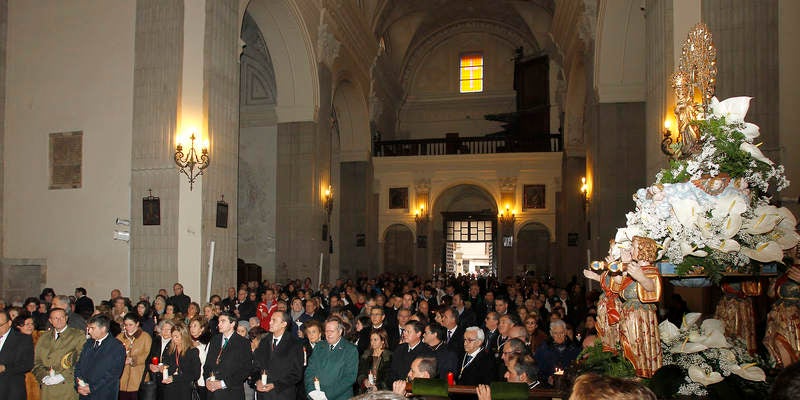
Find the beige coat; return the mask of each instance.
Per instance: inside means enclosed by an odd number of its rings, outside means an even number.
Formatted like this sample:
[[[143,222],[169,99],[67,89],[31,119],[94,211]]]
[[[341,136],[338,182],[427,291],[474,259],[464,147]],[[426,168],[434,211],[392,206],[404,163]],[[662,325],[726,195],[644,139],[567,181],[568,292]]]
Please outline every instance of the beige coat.
[[[137,392],[142,381],[147,363],[152,340],[149,334],[139,329],[131,341],[123,331],[116,337],[125,347],[127,355],[133,359],[133,365],[126,364],[122,373],[120,380],[120,391],[129,392]]]
[[[56,400],[79,399],[75,387],[74,367],[78,360],[86,340],[84,333],[74,328],[67,328],[60,336],[58,340],[54,340],[54,331],[43,332],[39,338],[35,348],[34,367],[32,371],[38,382],[41,382],[44,377],[49,374],[51,367],[55,374],[60,374],[65,378],[64,382],[54,385],[41,385],[41,400]]]

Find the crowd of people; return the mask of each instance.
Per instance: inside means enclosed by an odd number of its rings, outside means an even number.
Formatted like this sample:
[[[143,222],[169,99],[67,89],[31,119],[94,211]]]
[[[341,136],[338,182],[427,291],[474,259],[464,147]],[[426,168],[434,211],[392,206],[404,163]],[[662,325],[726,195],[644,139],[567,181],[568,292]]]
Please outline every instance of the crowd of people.
[[[313,289],[309,278],[281,283],[262,281],[229,288],[225,297],[214,295],[202,305],[184,294],[181,283],[174,283],[172,297],[163,289],[152,299],[142,294],[135,302],[115,289],[108,300],[93,301],[82,287],[75,290],[74,296],[58,295],[50,288],[20,304],[0,305],[0,397],[8,400],[90,398],[134,400],[149,387],[159,399],[350,399],[353,395],[391,392],[406,397],[407,382],[416,378],[442,378],[458,385],[477,386],[477,399],[491,399],[491,381],[520,382],[531,388],[558,387],[565,371],[573,364],[584,346],[593,346],[598,337],[595,327],[597,292],[586,292],[576,279],[561,288],[552,280],[525,275],[501,280],[483,277],[442,275],[428,281],[415,276],[386,274],[375,278],[343,279]],[[650,390],[630,383],[646,394]]]

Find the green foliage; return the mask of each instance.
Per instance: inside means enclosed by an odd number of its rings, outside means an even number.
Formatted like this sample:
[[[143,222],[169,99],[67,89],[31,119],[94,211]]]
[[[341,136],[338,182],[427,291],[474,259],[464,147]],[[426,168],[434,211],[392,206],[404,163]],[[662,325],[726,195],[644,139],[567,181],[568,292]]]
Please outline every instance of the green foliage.
[[[584,349],[578,358],[579,362],[578,365],[580,375],[581,374],[590,372],[620,378],[629,378],[635,376],[635,370],[632,364],[623,355],[620,348],[615,352],[611,352],[603,351],[602,343],[598,340],[594,346]]]

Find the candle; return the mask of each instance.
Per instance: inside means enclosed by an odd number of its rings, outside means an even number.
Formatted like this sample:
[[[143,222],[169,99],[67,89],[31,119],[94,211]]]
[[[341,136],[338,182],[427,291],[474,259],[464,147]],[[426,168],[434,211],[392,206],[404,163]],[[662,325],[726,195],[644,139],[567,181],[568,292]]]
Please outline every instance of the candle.
[[[152,365],[158,365],[159,363],[159,358],[157,357],[152,357],[151,362]]]
[[[314,379],[313,384],[316,391],[321,391],[320,387],[320,383],[317,377],[314,377]]]
[[[211,372],[209,379],[209,380],[213,382],[217,380],[216,379],[215,376],[213,372]]]
[[[375,378],[373,373],[372,370],[370,370],[368,376],[368,383],[369,381],[370,385],[374,385],[375,383]]]
[[[49,375],[51,378],[55,376],[55,372],[53,368],[52,367],[49,371]]]
[[[261,378],[261,383],[262,385],[266,385],[267,383],[267,375],[266,371],[262,371]]]
[[[87,386],[87,383],[80,378],[78,378],[77,381],[79,386],[83,387]]]
[[[163,380],[167,380],[169,376],[168,366],[161,364],[162,368],[162,378]]]
[[[453,372],[448,372],[447,377],[447,381],[449,386],[453,386],[455,385],[454,374]]]

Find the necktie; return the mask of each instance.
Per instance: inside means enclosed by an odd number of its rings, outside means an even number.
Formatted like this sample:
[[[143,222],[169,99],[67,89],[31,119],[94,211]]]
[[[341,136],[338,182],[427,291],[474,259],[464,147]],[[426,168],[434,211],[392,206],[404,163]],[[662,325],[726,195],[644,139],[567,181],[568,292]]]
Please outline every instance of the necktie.
[[[470,355],[466,355],[465,362],[465,366],[468,365],[473,358],[474,357]]]
[[[95,340],[93,348],[95,349],[93,350],[97,350],[98,349],[100,345],[100,341],[96,340]]]
[[[55,340],[58,340],[60,336],[60,334],[57,330],[55,333]]]
[[[447,340],[448,344],[450,340],[451,339],[453,331],[449,330],[447,332]]]
[[[229,339],[230,338],[223,338],[223,342],[222,347],[223,349],[227,346]]]
[[[334,351],[334,345],[330,345],[330,351]]]
[[[277,339],[273,339],[272,348],[273,352],[274,350],[277,345],[278,340]]]

